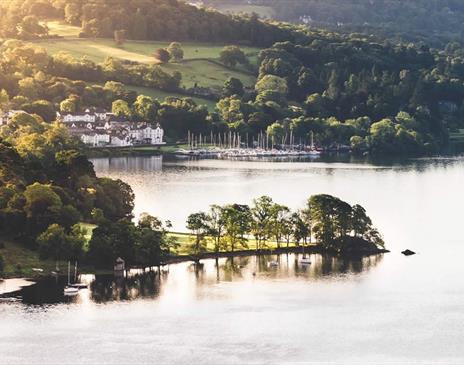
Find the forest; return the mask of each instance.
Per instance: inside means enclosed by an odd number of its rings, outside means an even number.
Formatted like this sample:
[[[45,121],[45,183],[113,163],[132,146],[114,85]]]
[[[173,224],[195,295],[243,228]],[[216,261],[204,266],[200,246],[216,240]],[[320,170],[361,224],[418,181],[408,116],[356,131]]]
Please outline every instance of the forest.
[[[344,32],[356,32],[381,36],[409,42],[424,42],[435,47],[441,47],[450,42],[457,41],[462,44],[464,31],[464,5],[462,1],[458,0],[399,1],[395,0],[295,0],[205,0],[206,5],[222,10],[232,10],[236,13],[254,11],[258,13],[263,12],[266,16],[283,21],[308,24],[314,27],[322,27]],[[268,15],[270,8],[272,16]]]
[[[53,0],[16,0],[1,3],[0,7],[2,22],[0,26],[0,35],[7,38],[29,39],[46,36],[48,29],[35,20],[40,19],[60,19],[69,24],[82,26],[80,37],[112,37],[115,31],[124,30],[128,39],[151,40],[166,40],[216,42],[243,42],[261,46],[271,46],[275,41],[294,40],[299,34],[295,32],[291,26],[279,26],[271,22],[261,22],[255,17],[232,17],[213,11],[198,8],[177,0],[123,0],[97,1],[75,0],[71,1]]]

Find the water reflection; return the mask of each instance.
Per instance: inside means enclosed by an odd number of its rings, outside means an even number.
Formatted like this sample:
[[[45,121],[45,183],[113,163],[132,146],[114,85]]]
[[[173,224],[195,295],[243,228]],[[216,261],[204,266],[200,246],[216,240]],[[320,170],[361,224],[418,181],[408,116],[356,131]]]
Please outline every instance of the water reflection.
[[[103,303],[117,301],[129,301],[139,299],[156,299],[160,297],[175,297],[189,295],[198,296],[198,291],[221,282],[238,282],[248,280],[264,281],[275,280],[301,280],[306,281],[329,280],[338,280],[366,273],[382,261],[383,255],[379,255],[356,259],[349,259],[317,254],[310,255],[311,265],[305,265],[300,262],[302,256],[298,254],[284,254],[280,255],[247,256],[204,260],[200,263],[186,262],[148,270],[131,270],[124,278],[116,278],[112,275],[84,275],[80,277],[81,282],[88,283],[90,288],[80,291],[76,297],[67,297],[63,295],[63,287],[67,284],[64,279],[49,278],[41,281],[33,286],[25,288],[19,293],[23,303],[35,305],[66,303],[82,304],[88,302]]]
[[[163,156],[140,156],[138,157],[128,156],[125,157],[96,158],[92,160],[96,171],[103,175],[111,171],[121,171],[121,170],[129,172],[152,171],[162,171]]]

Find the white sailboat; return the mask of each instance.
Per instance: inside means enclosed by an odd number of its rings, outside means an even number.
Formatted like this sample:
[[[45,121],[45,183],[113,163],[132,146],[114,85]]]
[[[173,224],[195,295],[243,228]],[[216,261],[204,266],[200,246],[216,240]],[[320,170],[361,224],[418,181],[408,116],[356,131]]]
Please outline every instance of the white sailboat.
[[[68,284],[64,289],[64,295],[67,296],[74,296],[78,294],[79,290],[78,288],[74,287],[71,286],[70,281],[70,263],[68,260]]]
[[[311,263],[311,262],[310,258],[306,256],[305,249],[305,244],[303,241],[303,256],[301,260],[300,261],[299,260],[300,264],[305,265],[310,265]]]
[[[273,260],[268,263],[269,267],[278,267],[279,265],[278,261],[275,261]]]
[[[88,285],[84,283],[78,283],[77,280],[77,260],[75,263],[74,281],[74,283],[72,284],[67,284],[71,287],[79,289],[87,289],[88,287]]]
[[[307,153],[311,156],[318,156],[322,153],[315,149],[314,140],[314,133],[315,132],[311,131],[311,147],[309,152]]]

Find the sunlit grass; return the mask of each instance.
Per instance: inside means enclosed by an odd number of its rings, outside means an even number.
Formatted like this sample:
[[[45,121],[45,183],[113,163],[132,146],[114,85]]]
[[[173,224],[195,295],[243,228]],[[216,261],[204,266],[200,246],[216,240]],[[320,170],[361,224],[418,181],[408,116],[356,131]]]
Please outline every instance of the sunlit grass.
[[[175,252],[176,254],[181,255],[187,255],[191,253],[195,240],[195,236],[189,233],[170,232],[168,236],[174,238],[179,245],[179,248]],[[254,238],[250,237],[247,242],[247,247],[236,247],[236,251],[241,250],[247,250],[256,251],[257,243]],[[215,242],[213,237],[207,237],[205,240],[206,244],[206,248],[207,252],[215,252]],[[265,248],[272,250],[277,249],[278,247],[277,241],[272,239],[266,242]],[[287,247],[287,242],[280,241],[280,247]],[[296,247],[295,242],[290,242],[288,247]]]
[[[253,86],[256,79],[250,72],[240,67],[232,69],[210,61],[218,61],[220,53],[224,45],[182,42],[184,53],[184,61],[180,63],[171,63],[160,66],[167,72],[178,71],[182,73],[182,86],[189,88],[195,85],[205,87],[222,88],[225,80],[230,77],[235,77],[239,79],[247,86]],[[36,44],[46,49],[49,54],[55,54],[62,51],[67,52],[77,58],[86,57],[98,64],[108,57],[113,57],[123,60],[148,64],[159,62],[152,55],[156,49],[168,47],[169,42],[152,42],[128,41],[118,47],[112,39],[81,39],[68,37],[63,39],[51,39],[36,41]],[[256,64],[259,49],[251,47],[242,47],[251,64]],[[70,34],[71,30],[53,21],[55,29],[62,27]]]
[[[194,60],[177,64],[172,63],[161,66],[169,72],[178,71],[182,73],[182,85],[188,88],[196,85],[204,87],[222,88],[226,80],[230,77],[234,77],[240,79],[245,86],[253,86],[256,81],[254,76],[235,70],[229,69],[212,62],[208,62],[207,60]]]
[[[63,37],[78,37],[79,34],[81,30],[81,28],[73,25],[66,24],[60,21],[50,21],[46,22],[47,27],[48,25],[50,35],[57,35]]]
[[[11,241],[7,239],[0,239],[0,241],[4,247],[0,249],[0,255],[3,257],[5,266],[4,270],[4,274],[6,277],[13,276],[33,277],[38,275],[38,272],[33,271],[33,268],[42,269],[44,274],[49,273],[56,269],[56,262],[53,260],[42,260],[39,256],[38,252],[29,249],[20,244]],[[57,263],[62,272],[67,266],[67,262],[61,261]]]

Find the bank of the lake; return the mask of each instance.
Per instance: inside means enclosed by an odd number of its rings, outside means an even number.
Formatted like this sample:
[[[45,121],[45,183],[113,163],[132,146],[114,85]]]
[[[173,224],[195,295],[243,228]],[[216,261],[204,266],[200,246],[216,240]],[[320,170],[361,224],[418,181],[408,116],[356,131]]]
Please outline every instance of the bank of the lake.
[[[216,258],[227,258],[249,256],[279,255],[292,253],[299,254],[322,254],[345,258],[364,257],[386,253],[390,252],[382,248],[346,253],[339,252],[329,249],[325,249],[322,245],[314,244],[298,245],[293,242],[287,244],[282,242],[278,244],[272,241],[268,242],[265,248],[257,249],[255,241],[251,239],[247,248],[230,251],[215,251],[212,237],[206,237],[206,250],[197,254],[191,254],[191,248],[195,239],[193,235],[186,233],[172,232],[167,235],[175,239],[179,245],[175,252],[169,255],[158,264],[162,266],[182,262],[197,262],[201,260]],[[2,277],[8,279],[14,279],[37,280],[57,272],[59,276],[67,276],[66,269],[68,262],[62,260],[57,262],[40,258],[38,252],[28,249],[21,244],[8,239],[2,239],[3,246],[0,250],[0,254],[5,262],[5,268]],[[79,264],[79,274],[113,274],[112,268],[97,268],[85,262]],[[140,269],[140,267],[127,266],[127,269]]]

